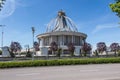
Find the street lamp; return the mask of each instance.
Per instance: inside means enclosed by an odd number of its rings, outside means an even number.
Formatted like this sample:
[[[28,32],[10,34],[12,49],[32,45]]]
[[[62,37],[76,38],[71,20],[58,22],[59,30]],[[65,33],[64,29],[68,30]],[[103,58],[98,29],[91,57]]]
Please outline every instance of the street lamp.
[[[2,33],[1,40],[2,38],[1,43],[1,49],[3,46],[3,36],[4,32],[3,27],[4,29],[5,25],[0,25],[0,26],[2,29]]]
[[[34,27],[30,28],[32,29],[33,41],[33,51],[32,56],[32,60],[34,60],[34,38],[35,28]]]

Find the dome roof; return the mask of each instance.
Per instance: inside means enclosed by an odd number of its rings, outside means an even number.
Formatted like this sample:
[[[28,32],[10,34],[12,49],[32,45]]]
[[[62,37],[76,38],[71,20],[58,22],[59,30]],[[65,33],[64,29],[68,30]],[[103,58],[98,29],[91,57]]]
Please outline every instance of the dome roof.
[[[65,11],[64,13],[61,9],[61,11],[58,11],[58,13],[57,17],[50,21],[50,22],[47,26],[47,30],[45,31],[50,32],[63,31],[72,31],[77,32],[78,31],[75,24],[74,23],[70,18],[66,16]]]

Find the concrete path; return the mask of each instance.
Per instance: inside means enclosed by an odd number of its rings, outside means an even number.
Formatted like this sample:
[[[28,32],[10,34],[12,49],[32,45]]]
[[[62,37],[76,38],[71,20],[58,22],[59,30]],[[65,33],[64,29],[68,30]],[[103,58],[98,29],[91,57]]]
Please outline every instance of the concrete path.
[[[27,68],[23,68],[7,69],[0,69],[0,80],[120,80],[120,64],[98,64],[96,65],[85,65],[69,66],[64,66],[48,67],[41,67]]]

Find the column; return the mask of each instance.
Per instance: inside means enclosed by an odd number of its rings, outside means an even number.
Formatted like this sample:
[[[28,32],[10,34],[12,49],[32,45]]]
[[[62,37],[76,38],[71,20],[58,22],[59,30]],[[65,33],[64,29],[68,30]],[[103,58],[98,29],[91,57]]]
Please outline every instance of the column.
[[[49,40],[48,44],[50,47],[51,37],[52,36],[49,36]]]
[[[53,39],[52,35],[51,37],[50,35],[50,45]]]
[[[59,37],[60,46],[61,46],[63,42],[62,35]]]
[[[72,36],[72,44],[73,42],[73,34]]]
[[[85,38],[83,39],[85,44],[86,41]]]
[[[80,46],[82,46],[82,37],[80,35]]]
[[[63,38],[63,44],[62,44],[64,47],[64,35],[62,36]]]
[[[44,38],[41,38],[41,46],[44,46]]]

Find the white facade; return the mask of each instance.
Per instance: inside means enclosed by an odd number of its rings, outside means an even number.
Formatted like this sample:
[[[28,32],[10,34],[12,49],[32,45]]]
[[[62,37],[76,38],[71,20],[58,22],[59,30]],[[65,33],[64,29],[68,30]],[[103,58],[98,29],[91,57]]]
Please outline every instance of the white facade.
[[[40,48],[45,47],[49,48],[51,43],[53,42],[57,42],[55,43],[59,46],[58,47],[62,49],[64,55],[64,50],[67,50],[68,49],[67,45],[70,43],[73,43],[75,47],[75,53],[76,55],[80,54],[80,50],[83,44],[84,44],[87,37],[87,35],[83,33],[77,31],[77,29],[75,25],[68,17],[66,17],[65,13],[63,11],[59,11],[58,14],[58,15],[55,19],[55,21],[51,21],[54,23],[50,23],[47,28],[47,32],[42,34],[40,34],[36,37],[38,38],[40,44]]]

